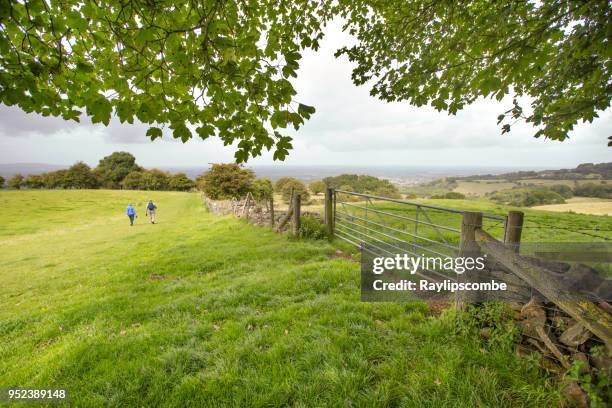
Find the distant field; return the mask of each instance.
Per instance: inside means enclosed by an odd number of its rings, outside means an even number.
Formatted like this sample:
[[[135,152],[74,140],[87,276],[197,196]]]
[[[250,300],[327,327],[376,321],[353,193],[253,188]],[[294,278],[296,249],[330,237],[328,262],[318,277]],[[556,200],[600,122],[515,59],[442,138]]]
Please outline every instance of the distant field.
[[[360,301],[359,262],[333,256],[337,247],[325,241],[296,240],[230,217],[217,217],[204,211],[199,194],[161,192],[56,190],[52,191],[0,191],[0,387],[68,388],[71,406],[154,407],[222,407],[399,406],[407,407],[476,406],[517,407],[562,406],[561,385],[553,382],[538,369],[536,360],[517,359],[512,346],[484,346],[476,331],[463,335],[451,313],[436,317],[424,303],[366,303]],[[158,206],[158,225],[147,224],[142,210],[148,198],[154,199]],[[131,200],[140,212],[135,227],[130,227],[123,210]],[[539,212],[571,222],[576,215]],[[452,204],[478,205],[470,201]]]
[[[532,207],[533,209],[560,212],[567,212],[571,211],[582,214],[605,215],[612,215],[612,200],[586,197],[574,197],[570,199],[567,199],[565,204],[547,205]]]
[[[517,182],[516,181],[498,180],[457,180],[457,186],[452,191],[459,192],[468,196],[475,196],[480,197],[493,192],[531,184],[541,186],[548,186],[558,184],[563,184],[571,187],[588,183],[600,183],[602,180],[563,180],[541,179],[524,179]],[[609,179],[607,183],[612,183]]]
[[[504,181],[457,181],[458,185],[453,191],[462,193],[467,196],[484,196],[485,194],[493,192],[511,188],[517,185],[516,183]]]

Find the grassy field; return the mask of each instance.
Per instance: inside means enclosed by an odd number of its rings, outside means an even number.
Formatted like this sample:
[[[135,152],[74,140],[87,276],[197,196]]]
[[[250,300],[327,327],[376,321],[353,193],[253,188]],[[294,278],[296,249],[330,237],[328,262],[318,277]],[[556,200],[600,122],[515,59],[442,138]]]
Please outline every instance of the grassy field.
[[[477,335],[460,332],[451,312],[436,317],[424,303],[364,303],[359,300],[359,264],[333,256],[336,248],[327,242],[294,240],[228,217],[219,218],[205,212],[197,194],[118,191],[0,191],[0,387],[68,388],[71,406],[207,406],[394,406],[417,407],[560,406],[560,388],[536,369],[536,362],[515,357],[511,348],[485,346]],[[158,203],[158,225],[145,223],[143,207],[149,196]],[[123,211],[130,200],[140,212],[136,225],[131,228]]]
[[[532,208],[540,210],[559,212],[570,212],[570,211],[583,214],[602,215],[612,215],[612,200],[588,197],[572,197],[574,198],[567,199],[565,204],[558,204],[538,206]]]
[[[516,183],[512,182],[492,180],[493,181],[465,181],[461,180],[457,182],[457,187],[452,190],[453,191],[461,193],[467,196],[474,196],[481,197],[489,193],[502,190],[509,189],[516,186]]]
[[[532,185],[544,187],[548,187],[561,184],[566,185],[572,188],[578,185],[593,183],[601,183],[599,179],[574,180],[538,179],[524,179],[516,181],[512,181],[500,179],[492,180],[457,180],[455,186],[446,186],[442,183],[438,185],[425,187],[421,185],[411,189],[418,193],[425,194],[438,194],[453,191],[461,193],[469,197],[483,197],[487,194],[495,192],[528,185]],[[610,179],[605,181],[609,183],[612,182]]]

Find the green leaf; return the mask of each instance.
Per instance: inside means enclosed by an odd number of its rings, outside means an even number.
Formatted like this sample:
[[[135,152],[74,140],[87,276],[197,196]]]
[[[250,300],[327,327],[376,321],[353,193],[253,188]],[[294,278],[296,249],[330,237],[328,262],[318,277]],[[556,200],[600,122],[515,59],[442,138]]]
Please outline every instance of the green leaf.
[[[208,125],[203,125],[195,129],[201,139],[204,140],[208,138],[210,136],[214,135],[214,129],[212,126]]]
[[[161,138],[162,136],[162,131],[160,128],[154,127],[150,127],[147,131],[146,135],[150,137],[151,140],[155,140],[157,138]]]
[[[298,106],[298,113],[303,117],[308,120],[312,114],[315,113],[315,108],[311,106],[305,105],[301,103]]]
[[[108,100],[103,97],[98,97],[88,108],[88,112],[91,116],[92,122],[97,123],[101,122],[108,126],[112,110],[112,105]]]
[[[181,125],[176,126],[173,131],[173,137],[177,139],[181,139],[183,143],[187,142],[191,137],[192,136],[191,131],[183,124],[179,124]]]

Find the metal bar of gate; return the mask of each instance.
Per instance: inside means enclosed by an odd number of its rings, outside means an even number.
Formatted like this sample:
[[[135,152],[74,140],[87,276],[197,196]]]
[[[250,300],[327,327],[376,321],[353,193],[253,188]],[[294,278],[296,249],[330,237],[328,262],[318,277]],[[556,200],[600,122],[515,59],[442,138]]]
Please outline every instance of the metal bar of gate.
[[[434,228],[438,228],[457,233],[461,233],[460,229],[453,228],[431,223],[424,221],[417,220],[413,218],[408,217],[382,211],[377,209],[369,208],[369,211],[386,215],[396,218],[418,223],[421,224],[430,226]],[[341,204],[364,210],[364,208],[360,206],[345,202]]]
[[[376,200],[392,202],[408,205],[419,206],[424,208],[428,208],[454,213],[463,214],[467,210],[462,210],[434,205],[430,204],[418,203],[402,200],[372,195],[342,190],[335,190],[336,192],[343,193],[356,196],[359,196]],[[504,216],[486,213],[488,214],[483,214],[483,218],[484,217],[492,219],[496,219],[502,221],[506,218]]]
[[[371,237],[364,233],[338,223],[337,227],[344,228],[348,229],[356,233],[361,234],[376,241],[392,247],[408,254],[419,256],[419,254],[397,247],[390,244],[381,240]],[[433,270],[426,268],[422,268],[422,270],[429,272],[441,278],[441,279],[456,280],[452,277],[444,274],[438,271]],[[367,246],[371,246],[390,255],[394,256],[397,254],[395,253],[384,249],[369,242],[364,246],[360,246],[361,248],[366,250]],[[416,271],[416,274],[426,279],[431,280],[438,281],[431,278],[431,276],[424,275]],[[359,240],[359,238],[344,231],[338,230],[338,231],[351,237],[354,239]],[[367,251],[375,255],[379,255],[381,254],[376,254],[371,251]]]
[[[369,220],[350,214],[342,212],[338,212],[339,215],[356,219],[371,224],[393,231],[399,233],[428,242],[433,244],[442,246],[452,250],[458,250],[459,246],[452,245],[450,244],[437,241],[424,237],[411,233],[407,231],[401,230],[382,224],[380,224],[374,221]]]
[[[392,235],[387,234],[373,229],[360,224],[355,223],[345,219],[343,221],[350,224],[367,230],[385,237],[393,239],[399,242],[407,244],[412,247],[416,247],[428,252],[444,257],[450,256],[450,254],[447,254],[430,249],[426,247],[421,246],[415,243],[409,243],[403,240]],[[416,254],[415,252],[409,252],[412,254]],[[408,252],[410,251],[404,250]],[[392,246],[395,248],[397,247]],[[400,249],[403,250],[405,249]]]

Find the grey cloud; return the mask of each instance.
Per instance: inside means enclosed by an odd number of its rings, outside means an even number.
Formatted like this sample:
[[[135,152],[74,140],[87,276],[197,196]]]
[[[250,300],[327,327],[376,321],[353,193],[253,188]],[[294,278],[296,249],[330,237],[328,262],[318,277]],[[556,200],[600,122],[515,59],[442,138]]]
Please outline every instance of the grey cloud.
[[[65,120],[60,117],[45,117],[37,113],[28,113],[15,106],[0,105],[0,133],[9,137],[22,137],[30,134],[34,134],[46,136],[51,136],[63,131],[72,131],[76,129],[87,132],[101,131],[107,141],[114,143],[137,144],[147,143],[151,140],[147,138],[146,133],[148,126],[137,121],[133,124],[126,123],[122,123],[114,116],[107,127],[101,124],[93,124],[87,116],[81,115],[81,123]]]

